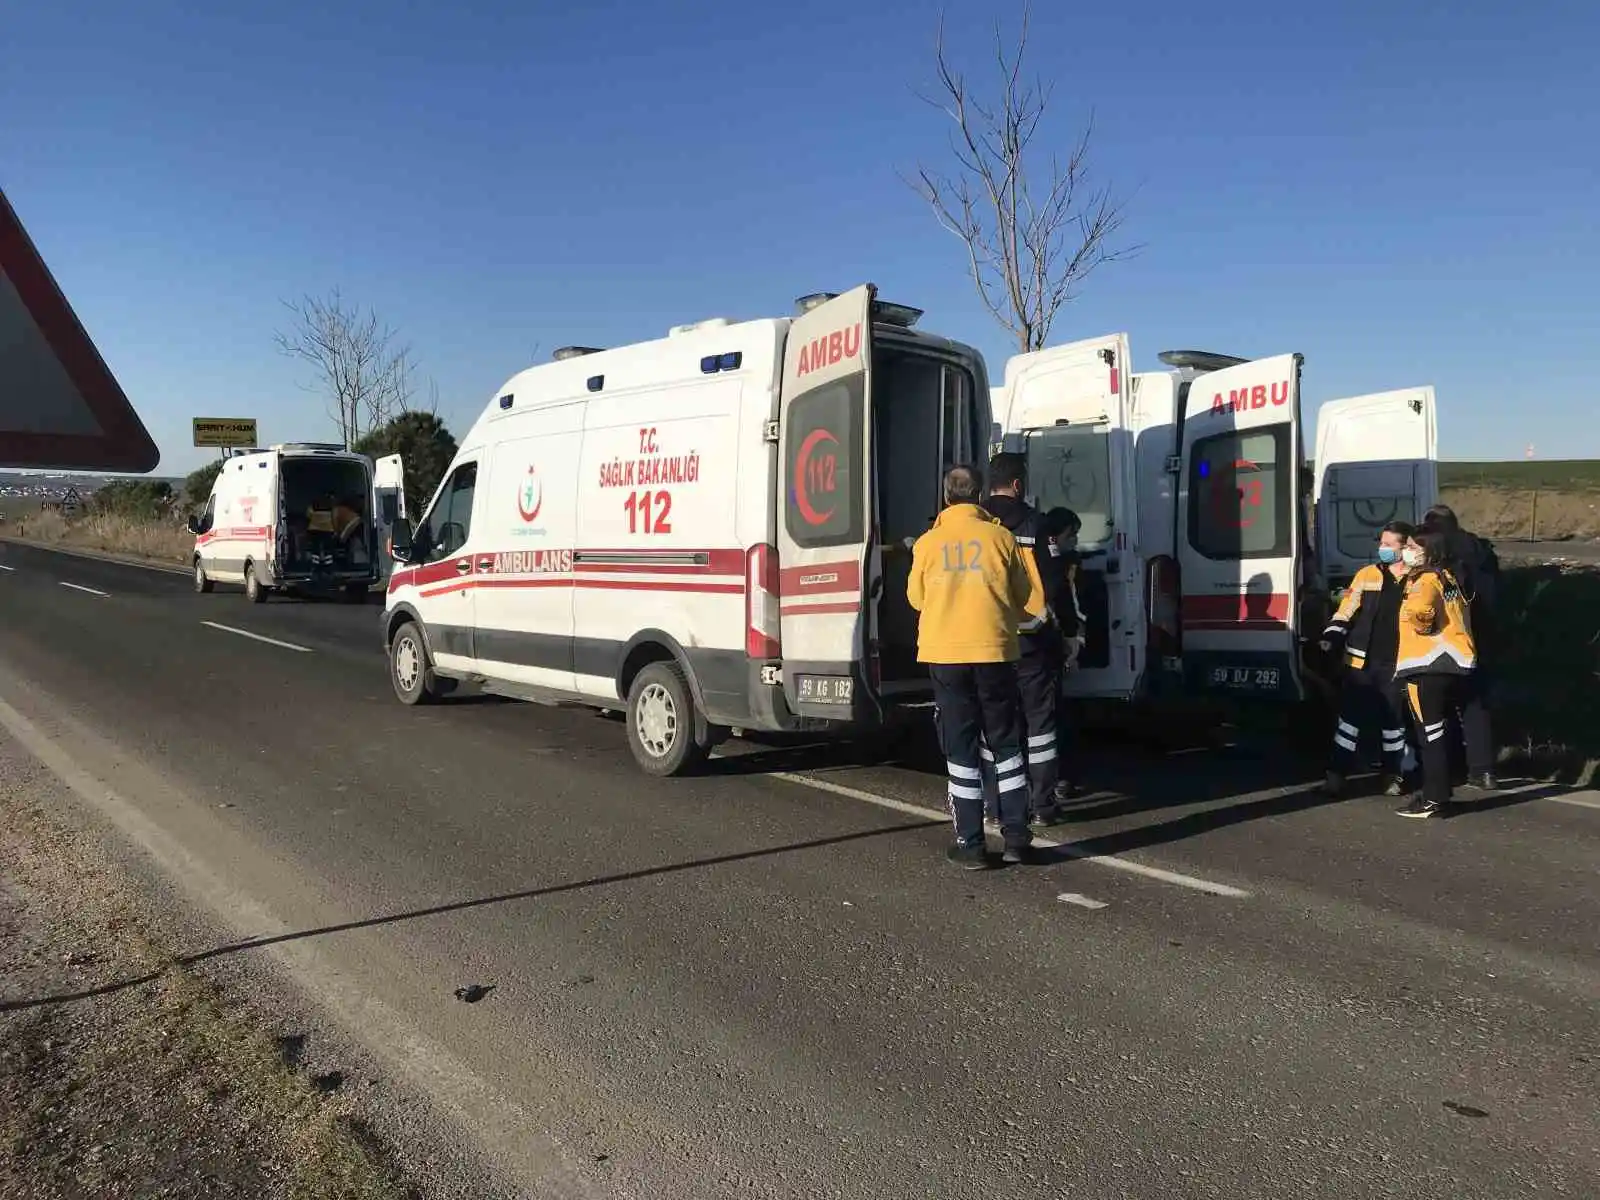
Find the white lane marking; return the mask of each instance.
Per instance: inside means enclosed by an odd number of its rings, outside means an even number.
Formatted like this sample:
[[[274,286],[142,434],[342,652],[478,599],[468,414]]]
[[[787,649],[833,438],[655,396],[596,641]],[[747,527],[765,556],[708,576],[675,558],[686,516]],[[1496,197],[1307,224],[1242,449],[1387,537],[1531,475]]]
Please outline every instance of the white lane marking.
[[[201,625],[293,651],[304,653],[314,652],[309,648],[242,629],[211,621],[202,621]]]
[[[58,581],[60,586],[86,593],[102,597],[109,597],[110,593],[95,588],[64,581]]]
[[[1557,803],[1600,810],[1600,799],[1583,796],[1556,796],[1558,797],[1544,797]]]
[[[0,564],[0,571],[13,572],[15,571],[15,568],[4,564]]]
[[[1057,896],[1058,901],[1070,904],[1087,909],[1094,910],[1104,909],[1108,906],[1107,902],[1099,901],[1078,893],[1062,893]]]
[[[1058,849],[1079,860],[1214,895],[1238,899],[1247,898],[1252,894],[1246,890],[1111,855],[1085,852],[1069,843],[1035,835],[1034,845]],[[791,782],[907,814],[942,821],[950,820],[946,812],[876,794],[852,787],[796,773],[779,771],[766,773],[766,777]]]

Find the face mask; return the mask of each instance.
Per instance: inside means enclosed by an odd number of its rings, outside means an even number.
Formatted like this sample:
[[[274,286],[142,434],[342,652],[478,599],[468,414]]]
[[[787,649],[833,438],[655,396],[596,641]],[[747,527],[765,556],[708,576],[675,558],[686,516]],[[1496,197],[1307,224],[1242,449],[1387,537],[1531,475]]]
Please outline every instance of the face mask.
[[[1393,547],[1387,546],[1379,546],[1377,553],[1377,558],[1380,563],[1387,565],[1393,564],[1400,559],[1400,551]]]
[[[1422,551],[1407,547],[1402,553],[1402,560],[1408,568],[1414,568],[1422,564],[1424,557]]]

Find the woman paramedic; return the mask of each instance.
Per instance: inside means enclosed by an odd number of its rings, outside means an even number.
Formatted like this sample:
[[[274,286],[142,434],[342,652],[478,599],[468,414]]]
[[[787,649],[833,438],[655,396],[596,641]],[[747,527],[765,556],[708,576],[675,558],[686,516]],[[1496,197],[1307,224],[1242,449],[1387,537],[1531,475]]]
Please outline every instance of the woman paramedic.
[[[1398,814],[1412,819],[1443,816],[1451,797],[1451,767],[1448,737],[1449,715],[1466,680],[1475,669],[1476,659],[1468,603],[1451,569],[1451,540],[1445,532],[1422,532],[1409,538],[1401,555],[1407,569],[1399,621],[1397,680],[1404,686],[1422,769],[1422,788]]]
[[[1337,721],[1324,791],[1335,798],[1344,794],[1347,777],[1359,766],[1358,751],[1362,732],[1379,735],[1385,795],[1404,796],[1406,789],[1402,774],[1407,724],[1404,688],[1396,681],[1401,603],[1408,571],[1401,554],[1416,531],[1408,522],[1392,521],[1380,531],[1376,563],[1366,565],[1356,574],[1339,608],[1322,634],[1320,645],[1325,652],[1342,652],[1345,662]]]

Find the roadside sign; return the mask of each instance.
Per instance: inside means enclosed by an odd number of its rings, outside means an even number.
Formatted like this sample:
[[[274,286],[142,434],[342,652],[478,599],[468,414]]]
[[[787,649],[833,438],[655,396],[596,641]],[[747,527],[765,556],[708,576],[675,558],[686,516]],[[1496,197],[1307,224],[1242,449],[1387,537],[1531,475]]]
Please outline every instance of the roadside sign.
[[[60,511],[65,516],[74,516],[79,512],[82,506],[81,496],[75,487],[69,486],[63,494],[60,503]]]
[[[257,421],[252,418],[193,418],[194,446],[214,448],[248,447],[257,445]]]
[[[52,276],[4,194],[0,190],[0,466],[146,473],[159,463],[159,451]]]

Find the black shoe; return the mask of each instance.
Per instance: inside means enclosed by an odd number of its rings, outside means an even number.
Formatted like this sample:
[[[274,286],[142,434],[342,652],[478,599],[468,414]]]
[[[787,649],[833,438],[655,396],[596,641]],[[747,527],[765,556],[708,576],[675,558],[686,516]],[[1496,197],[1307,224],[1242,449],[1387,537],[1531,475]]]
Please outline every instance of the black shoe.
[[[1439,817],[1444,815],[1442,806],[1426,799],[1422,795],[1416,794],[1407,806],[1396,810],[1396,814],[1404,817],[1416,819],[1423,819]]]
[[[1499,790],[1498,781],[1492,773],[1487,772],[1469,774],[1464,786],[1473,790],[1485,792],[1495,792]]]
[[[1055,801],[1058,806],[1080,798],[1086,794],[1086,790],[1080,785],[1072,781],[1066,780],[1061,780],[1055,785],[1054,792]]]
[[[1029,822],[1031,826],[1046,827],[1058,826],[1067,823],[1070,819],[1069,815],[1061,809],[1060,805],[1052,805],[1048,807],[1038,810],[1031,815]]]
[[[1026,865],[1034,863],[1036,860],[1034,847],[1030,844],[1007,845],[1003,850],[1002,861],[1008,865]]]
[[[987,869],[992,866],[985,844],[981,841],[968,845],[958,843],[951,846],[946,853],[947,860],[964,869],[973,871]]]
[[[1403,778],[1399,775],[1390,775],[1385,777],[1383,795],[1390,797],[1401,797],[1407,795],[1407,787]]]

